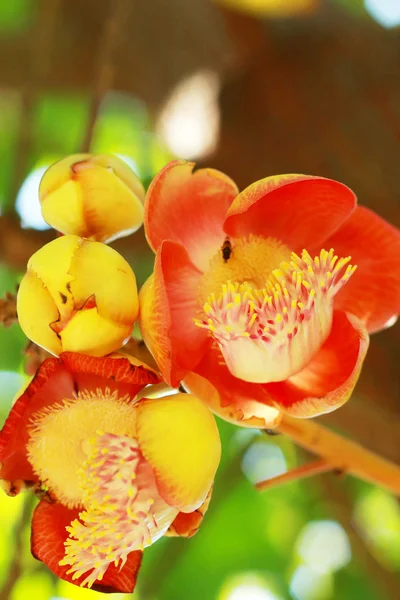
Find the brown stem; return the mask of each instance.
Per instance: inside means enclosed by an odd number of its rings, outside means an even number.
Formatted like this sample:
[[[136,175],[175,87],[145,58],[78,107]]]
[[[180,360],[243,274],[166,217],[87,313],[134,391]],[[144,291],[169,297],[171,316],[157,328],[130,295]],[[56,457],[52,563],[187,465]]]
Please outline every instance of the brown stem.
[[[394,463],[379,456],[353,441],[347,439],[321,425],[314,419],[295,419],[285,415],[279,427],[279,431],[287,435],[297,444],[324,460],[333,469],[356,476],[364,480],[386,488],[395,494],[400,495],[400,467]]]
[[[60,0],[42,0],[39,4],[39,8],[35,27],[30,38],[28,67],[21,95],[21,112],[19,124],[19,133],[17,145],[17,161],[15,167],[11,191],[11,197],[14,201],[22,181],[27,171],[29,155],[32,144],[32,120],[33,108],[38,96],[40,88],[44,83],[50,67],[54,34]]]
[[[121,32],[129,14],[130,4],[130,0],[110,0],[110,14],[108,18],[105,22],[104,32],[100,40],[99,57],[97,71],[97,76],[91,104],[89,118],[85,135],[82,145],[82,152],[89,152],[95,126],[101,103],[106,93],[112,86],[114,78],[114,62],[113,58],[115,46],[121,37]]]
[[[6,327],[18,322],[16,306],[16,298],[15,294],[7,292],[4,298],[0,298],[0,324]]]

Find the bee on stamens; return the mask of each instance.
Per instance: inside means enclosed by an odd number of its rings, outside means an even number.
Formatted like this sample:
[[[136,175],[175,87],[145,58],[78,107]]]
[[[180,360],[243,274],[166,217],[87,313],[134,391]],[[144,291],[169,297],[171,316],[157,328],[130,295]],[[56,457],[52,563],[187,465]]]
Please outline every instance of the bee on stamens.
[[[233,252],[231,243],[229,238],[228,235],[225,239],[223,244],[221,248],[222,253],[222,257],[225,263],[227,263],[227,262],[231,256],[232,252]]]

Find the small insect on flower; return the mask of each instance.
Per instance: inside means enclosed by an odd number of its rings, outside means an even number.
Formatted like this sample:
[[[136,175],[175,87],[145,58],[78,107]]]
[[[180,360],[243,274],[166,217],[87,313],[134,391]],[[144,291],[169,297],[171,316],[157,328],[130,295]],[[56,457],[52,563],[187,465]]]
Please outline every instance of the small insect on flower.
[[[221,249],[222,251],[222,257],[225,263],[228,261],[231,256],[233,249],[232,251],[232,246],[229,238],[228,235],[225,239]]]
[[[143,287],[140,296],[140,322],[143,337],[153,354],[165,380],[173,387],[180,385],[201,398],[219,415],[241,425],[276,428],[283,412],[299,417],[310,417],[334,410],[348,400],[356,383],[368,348],[369,334],[393,323],[400,310],[400,232],[368,209],[357,205],[354,193],[341,183],[321,177],[291,174],[268,177],[254,183],[240,193],[232,180],[222,173],[211,169],[194,169],[194,163],[175,161],[165,167],[153,181],[146,196],[144,218],[146,237],[156,253],[154,272]]]
[[[108,592],[132,592],[135,586],[143,550],[164,535],[193,535],[198,528],[209,503],[213,481],[220,457],[220,440],[214,419],[207,407],[196,397],[186,394],[153,399],[135,397],[146,386],[160,381],[158,373],[134,358],[116,354],[101,359],[67,352],[43,362],[32,382],[16,401],[0,434],[0,475],[4,489],[13,496],[28,485],[35,488],[41,499],[33,514],[31,547],[35,557],[45,563],[56,575],[74,584]]]

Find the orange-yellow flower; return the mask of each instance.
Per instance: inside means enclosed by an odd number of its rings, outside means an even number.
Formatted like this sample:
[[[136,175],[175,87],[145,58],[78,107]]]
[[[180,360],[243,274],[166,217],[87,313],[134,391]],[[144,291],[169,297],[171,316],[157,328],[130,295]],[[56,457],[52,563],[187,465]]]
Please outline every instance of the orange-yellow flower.
[[[243,425],[270,427],[278,423],[282,411],[300,417],[309,417],[333,410],[350,398],[368,347],[368,333],[385,327],[400,311],[400,232],[369,210],[357,205],[352,191],[340,183],[320,177],[285,175],[266,178],[251,185],[239,194],[235,184],[223,174],[211,169],[193,170],[194,164],[176,161],[166,166],[151,183],[145,203],[145,229],[148,241],[156,253],[154,273],[146,283],[140,295],[140,317],[142,333],[158,364],[164,379],[175,388],[183,380],[185,388],[203,399],[220,415]]]
[[[135,586],[143,549],[170,531],[171,535],[190,535],[195,532],[207,507],[220,454],[220,440],[213,416],[199,399],[185,394],[156,399],[135,398],[142,387],[160,380],[155,372],[139,361],[118,355],[101,359],[67,352],[43,362],[32,382],[15,403],[0,435],[0,476],[7,492],[14,496],[26,484],[47,492],[36,507],[32,522],[32,553],[60,577],[75,584],[103,591],[131,592]]]
[[[102,242],[106,242],[131,234],[141,226],[143,221],[143,209],[144,189],[140,181],[126,163],[115,156],[103,155],[78,154],[69,156],[53,164],[46,172],[41,181],[39,193],[43,216],[47,223],[57,230],[65,234],[73,234]]]
[[[57,238],[40,249],[29,259],[27,271],[21,282],[17,299],[17,308],[20,325],[27,337],[50,352],[57,355],[64,351],[73,351],[99,356],[109,353],[121,347],[130,336],[138,313],[138,302],[135,276],[130,266],[118,252],[103,244],[72,235]]]

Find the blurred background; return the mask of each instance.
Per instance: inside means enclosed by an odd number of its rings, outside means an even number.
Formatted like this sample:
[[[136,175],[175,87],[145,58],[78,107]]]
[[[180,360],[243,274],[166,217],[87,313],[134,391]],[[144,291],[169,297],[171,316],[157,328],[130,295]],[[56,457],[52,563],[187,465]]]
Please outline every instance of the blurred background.
[[[146,186],[157,171],[172,157],[188,158],[225,171],[242,187],[261,177],[282,172],[300,172],[336,178],[354,189],[360,201],[400,227],[400,0],[66,0],[0,0],[0,294],[14,292],[30,255],[55,235],[41,219],[36,192],[45,167],[64,155],[81,151],[116,153],[132,166]],[[400,509],[398,500],[383,490],[353,479],[326,475],[259,493],[252,485],[310,459],[283,436],[267,437],[254,430],[240,430],[219,421],[224,450],[211,505],[200,531],[192,540],[163,539],[146,551],[135,600],[400,600]],[[400,383],[398,361],[399,325],[374,337],[363,374],[352,400],[343,408],[319,420],[387,458],[400,463]],[[34,500],[28,497],[7,498],[0,495],[0,600],[94,600],[101,595],[59,581],[29,554],[29,523]],[[24,350],[27,342],[17,325],[0,329],[0,417],[3,422],[15,394],[26,378]],[[151,271],[153,258],[142,231],[113,245],[133,264],[140,285]]]

